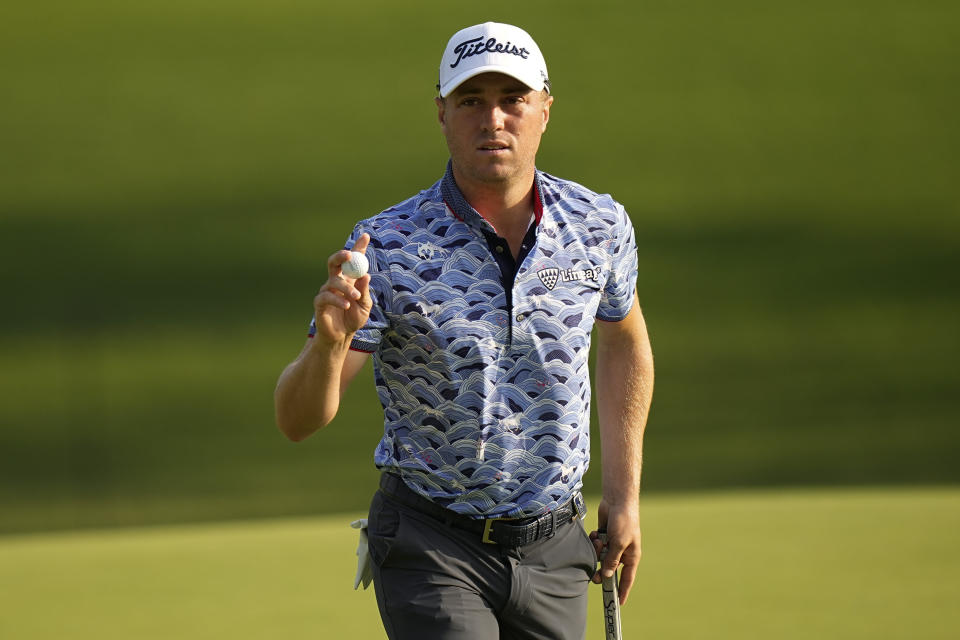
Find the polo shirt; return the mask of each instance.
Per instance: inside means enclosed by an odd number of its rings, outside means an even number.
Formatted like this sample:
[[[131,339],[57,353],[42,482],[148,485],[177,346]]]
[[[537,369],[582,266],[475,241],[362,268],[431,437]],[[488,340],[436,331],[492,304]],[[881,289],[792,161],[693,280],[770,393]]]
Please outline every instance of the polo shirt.
[[[355,334],[351,348],[373,354],[376,389],[384,411],[384,433],[373,455],[377,467],[400,474],[413,490],[454,511],[478,518],[535,516],[561,505],[580,489],[590,458],[590,381],[587,363],[594,320],[621,321],[632,308],[637,274],[637,254],[632,223],[622,206],[611,198],[537,170],[535,176],[535,218],[517,261],[491,224],[468,204],[457,186],[449,163],[444,177],[430,188],[356,225],[346,246],[350,247],[364,231],[372,237],[366,253],[370,266],[373,309],[365,326]]]

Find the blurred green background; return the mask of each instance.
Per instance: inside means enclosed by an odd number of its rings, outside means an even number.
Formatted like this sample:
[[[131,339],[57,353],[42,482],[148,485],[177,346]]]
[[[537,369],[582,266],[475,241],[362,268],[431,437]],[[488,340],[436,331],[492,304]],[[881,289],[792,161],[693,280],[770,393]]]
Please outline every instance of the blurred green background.
[[[520,23],[534,34],[548,58],[557,101],[538,165],[621,199],[634,219],[640,251],[639,290],[659,366],[655,402],[647,439],[644,482],[647,492],[791,485],[956,483],[960,243],[956,153],[960,145],[957,5],[945,1],[768,3],[764,2],[547,2],[471,4],[177,1],[155,4],[98,1],[79,6],[65,2],[12,6],[0,26],[0,193],[3,290],[0,433],[0,531],[318,513],[365,506],[376,476],[370,460],[382,422],[369,371],[354,385],[335,424],[305,444],[288,444],[273,426],[272,392],[278,373],[301,349],[314,294],[325,277],[325,257],[340,247],[354,223],[433,183],[444,170],[446,152],[431,99],[440,50],[453,30],[490,18]],[[596,468],[587,489],[597,491]]]
[[[289,444],[273,426],[272,392],[278,373],[300,350],[328,254],[341,247],[353,224],[435,182],[447,159],[431,99],[442,45],[456,29],[489,19],[518,23],[538,39],[550,66],[556,101],[538,162],[542,169],[615,195],[632,215],[640,250],[639,289],[657,360],[656,395],[646,440],[643,511],[646,558],[623,624],[631,636],[687,638],[719,637],[954,638],[958,634],[960,474],[957,422],[960,230],[957,150],[960,146],[960,10],[955,2],[694,0],[489,3],[172,0],[164,3],[53,0],[4,8],[0,31],[0,480],[0,636],[14,638],[267,638],[280,636],[379,637],[373,594],[349,591],[355,535],[345,524],[366,509],[377,475],[371,461],[382,423],[369,368],[351,388],[336,423],[302,444]],[[586,484],[593,502],[599,489],[598,456]],[[593,607],[590,638],[599,638]]]
[[[957,527],[957,422],[960,231],[957,178],[960,8],[947,0],[767,2],[645,1],[440,3],[177,0],[161,3],[52,1],[6,7],[0,25],[0,280],[4,294],[0,326],[0,541],[0,593],[8,603],[54,601],[77,593],[71,582],[61,594],[28,587],[101,570],[89,584],[111,596],[84,611],[129,612],[124,593],[175,606],[170,595],[222,593],[211,578],[227,565],[240,568],[229,579],[283,583],[282,571],[245,575],[242,560],[295,538],[311,569],[323,573],[322,550],[297,524],[226,529],[164,529],[54,536],[53,530],[358,513],[367,505],[377,474],[370,461],[382,422],[369,370],[354,384],[334,425],[302,444],[289,444],[273,426],[272,392],[278,373],[300,350],[328,255],[341,246],[354,223],[433,183],[444,171],[446,152],[431,100],[442,45],[456,29],[489,19],[518,23],[534,34],[548,59],[556,100],[539,167],[616,196],[633,216],[640,252],[639,292],[657,358],[656,395],[646,441],[644,481],[649,529],[662,541],[643,588],[661,596],[659,636],[695,638],[724,627],[739,637],[789,637],[802,613],[827,604],[810,596],[831,584],[833,610],[816,626],[850,639],[844,594],[873,594],[858,616],[902,614],[897,602],[940,627],[912,637],[949,637],[957,622],[942,611],[958,594],[956,545],[943,540]],[[808,567],[797,609],[769,607],[770,566]],[[911,593],[871,591],[884,544],[913,554],[885,574]],[[790,552],[816,532],[834,531],[808,551],[830,551],[846,581]],[[187,626],[157,636],[228,637],[225,630]],[[881,616],[858,631],[911,637]],[[217,605],[237,613],[262,594],[244,591]],[[298,612],[268,607],[258,619],[266,628]],[[758,627],[729,624],[737,611],[755,621],[754,608],[770,618]],[[114,615],[116,637],[149,637]],[[146,568],[113,554],[125,548],[158,564]],[[865,541],[877,546],[877,555],[846,555]],[[588,494],[598,493],[598,458],[587,480]],[[89,625],[91,637],[104,637],[105,614]],[[339,538],[349,561],[354,534],[346,528]],[[214,542],[262,535],[257,545]],[[773,578],[788,598],[791,573]],[[8,637],[34,637],[8,621]],[[757,591],[730,590],[729,575]],[[160,563],[182,573],[157,579]],[[129,589],[143,575],[155,590]],[[695,555],[722,546],[729,556]],[[888,517],[912,526],[887,530]],[[77,539],[93,545],[73,556]],[[143,616],[168,619],[162,607]]]

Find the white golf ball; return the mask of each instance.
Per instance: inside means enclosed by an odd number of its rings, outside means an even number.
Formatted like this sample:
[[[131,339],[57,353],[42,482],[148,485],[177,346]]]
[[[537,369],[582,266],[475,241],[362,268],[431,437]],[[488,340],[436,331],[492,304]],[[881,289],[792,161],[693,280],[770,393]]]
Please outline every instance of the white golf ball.
[[[351,251],[349,260],[345,262],[341,265],[341,271],[343,275],[350,278],[357,279],[367,274],[369,266],[366,256],[362,253]]]

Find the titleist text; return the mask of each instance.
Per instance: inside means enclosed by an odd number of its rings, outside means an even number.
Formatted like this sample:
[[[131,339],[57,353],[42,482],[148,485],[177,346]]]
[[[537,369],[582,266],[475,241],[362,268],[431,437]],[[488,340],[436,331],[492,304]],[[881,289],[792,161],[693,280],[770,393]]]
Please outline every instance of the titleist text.
[[[454,49],[454,53],[458,55],[456,59],[450,66],[450,68],[456,68],[462,59],[489,52],[492,53],[503,53],[518,56],[524,59],[528,58],[530,52],[525,48],[519,48],[508,41],[505,44],[497,42],[496,38],[491,37],[483,43],[483,37],[477,37],[460,43]]]

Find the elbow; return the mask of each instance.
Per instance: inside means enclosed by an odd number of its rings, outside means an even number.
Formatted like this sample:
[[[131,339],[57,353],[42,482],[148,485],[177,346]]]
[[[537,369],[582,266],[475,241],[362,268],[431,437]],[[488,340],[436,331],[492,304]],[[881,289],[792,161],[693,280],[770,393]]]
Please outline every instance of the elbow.
[[[293,421],[282,412],[280,406],[278,405],[275,412],[275,423],[282,434],[289,440],[293,442],[299,442],[305,439],[308,435],[305,430],[301,428]]]
[[[281,429],[281,430],[290,442],[298,443],[301,442],[307,438],[310,434],[306,432],[289,431]]]
[[[295,421],[282,417],[278,411],[276,419],[276,425],[286,438],[292,442],[301,442],[325,425],[313,424],[307,422]]]
[[[277,418],[277,425],[282,434],[291,442],[300,442],[306,439],[310,434],[304,429],[297,428],[297,426]]]
[[[289,441],[296,442],[301,442],[332,421],[333,416],[321,416],[317,418],[306,417],[296,414],[279,402],[275,403],[275,421],[278,428]]]
[[[276,426],[291,442],[301,442],[320,429],[328,425],[336,416],[339,406],[339,402],[326,400],[324,396],[317,396],[309,390],[287,382],[286,377],[282,375],[273,393]]]

